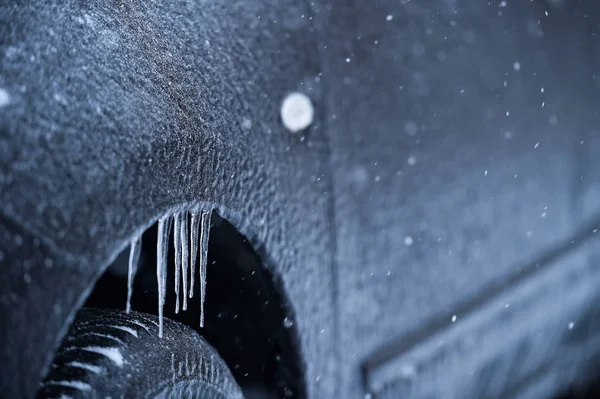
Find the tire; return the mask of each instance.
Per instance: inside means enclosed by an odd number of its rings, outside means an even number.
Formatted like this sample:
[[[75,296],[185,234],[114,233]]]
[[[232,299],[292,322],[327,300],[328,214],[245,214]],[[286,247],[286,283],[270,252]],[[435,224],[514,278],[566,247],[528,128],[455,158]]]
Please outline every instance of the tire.
[[[169,398],[218,399],[243,399],[241,391],[224,362],[213,348],[191,328],[167,319],[164,320],[164,338],[158,338],[158,317],[135,312],[127,313],[121,311],[87,308],[79,312],[67,336],[58,351],[50,370],[38,393],[38,398]]]

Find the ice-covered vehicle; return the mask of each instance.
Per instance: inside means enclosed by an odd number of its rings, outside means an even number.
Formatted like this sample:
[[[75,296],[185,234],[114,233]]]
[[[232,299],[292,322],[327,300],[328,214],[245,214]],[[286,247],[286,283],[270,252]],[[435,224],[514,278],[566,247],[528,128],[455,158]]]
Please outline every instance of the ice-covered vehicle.
[[[599,361],[600,232],[600,77],[599,6],[593,0],[411,0],[173,0],[96,0],[92,1],[2,0],[0,6],[0,389],[1,398],[176,397],[217,398],[556,398],[560,395],[591,397]]]

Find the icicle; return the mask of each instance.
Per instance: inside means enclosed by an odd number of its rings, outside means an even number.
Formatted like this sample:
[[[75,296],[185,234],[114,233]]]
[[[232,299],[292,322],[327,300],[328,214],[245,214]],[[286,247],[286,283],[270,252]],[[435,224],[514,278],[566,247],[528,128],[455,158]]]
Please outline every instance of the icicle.
[[[138,263],[141,251],[141,237],[136,237],[131,241],[129,258],[128,279],[127,291],[126,312],[130,314],[131,308],[131,299],[133,291],[133,285],[138,266]]]
[[[206,271],[207,261],[208,243],[210,228],[211,211],[202,211],[201,217],[200,238],[200,263],[199,261],[200,272],[200,327],[204,327],[204,305],[206,289]]]
[[[158,224],[157,247],[157,276],[158,288],[159,338],[163,337],[164,308],[166,296],[167,266],[168,245],[171,226],[173,218],[170,216],[159,219]]]
[[[187,303],[188,281],[189,254],[188,231],[188,212],[183,212],[181,216],[181,230],[180,234],[181,246],[181,272],[183,279],[183,302],[182,309],[187,311]]]
[[[198,249],[198,237],[200,222],[200,218],[198,212],[194,210],[191,217],[190,235],[191,251],[190,257],[191,265],[191,270],[190,283],[189,298],[193,298],[194,293],[195,279],[195,272],[196,264]]]
[[[175,313],[179,313],[180,303],[180,281],[181,253],[181,243],[180,245],[181,237],[181,223],[182,213],[175,214],[174,229],[174,238],[175,260],[175,275],[174,279],[176,299],[175,309]]]

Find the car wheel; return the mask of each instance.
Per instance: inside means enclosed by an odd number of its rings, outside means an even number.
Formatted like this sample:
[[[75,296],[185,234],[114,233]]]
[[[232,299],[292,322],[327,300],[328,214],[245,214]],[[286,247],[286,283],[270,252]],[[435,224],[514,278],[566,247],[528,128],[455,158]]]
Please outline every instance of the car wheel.
[[[241,391],[224,362],[210,345],[191,328],[168,319],[164,319],[164,335],[160,339],[158,335],[158,318],[147,314],[112,310],[84,308],[78,314],[68,334],[58,351],[50,370],[38,393],[38,398],[185,398],[208,399],[243,399]]]

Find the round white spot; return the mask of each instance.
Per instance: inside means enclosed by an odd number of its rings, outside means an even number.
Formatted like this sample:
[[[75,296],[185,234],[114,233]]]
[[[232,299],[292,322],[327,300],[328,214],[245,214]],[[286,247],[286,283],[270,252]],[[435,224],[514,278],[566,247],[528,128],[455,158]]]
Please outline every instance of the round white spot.
[[[386,21],[388,21],[388,22],[393,20],[393,15],[387,15],[386,17]]]
[[[574,324],[575,323],[571,322],[568,324],[568,327],[571,331],[574,327]]]
[[[250,119],[246,118],[244,118],[242,122],[242,127],[247,130],[251,129],[252,125],[252,121]]]
[[[410,364],[404,364],[400,366],[400,376],[404,379],[412,379],[416,377],[417,371],[414,365]]]
[[[409,156],[407,160],[408,165],[413,166],[415,165],[417,161],[416,162],[416,157],[414,156]]]
[[[10,96],[8,92],[4,89],[0,88],[0,107],[2,107],[8,105],[10,102]]]
[[[520,62],[514,62],[513,67],[515,71],[519,71],[521,69],[521,65]]]
[[[291,93],[283,100],[280,111],[283,124],[292,133],[298,132],[305,129],[313,122],[314,114],[314,109],[311,101],[304,93]]]
[[[407,246],[411,246],[413,243],[413,238],[410,236],[406,236],[404,239],[404,244]]]
[[[454,314],[451,319],[452,323],[456,322],[457,318],[456,314],[455,316]]]
[[[405,133],[410,136],[414,136],[416,135],[418,131],[418,127],[416,123],[412,121],[409,121],[405,123],[404,128]]]

